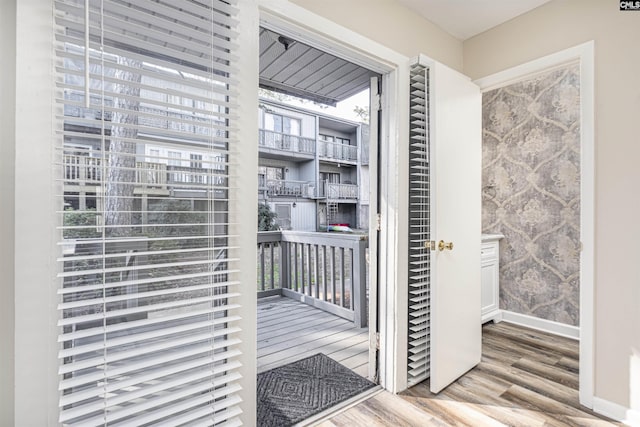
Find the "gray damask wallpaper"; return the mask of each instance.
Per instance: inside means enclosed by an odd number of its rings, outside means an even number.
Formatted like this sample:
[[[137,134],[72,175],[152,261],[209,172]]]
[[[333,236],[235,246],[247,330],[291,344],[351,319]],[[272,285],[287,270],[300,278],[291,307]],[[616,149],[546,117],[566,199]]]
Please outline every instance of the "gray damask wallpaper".
[[[579,66],[574,64],[501,88],[483,94],[483,232],[504,234],[500,251],[500,308],[549,320],[577,326],[579,318],[580,133]]]

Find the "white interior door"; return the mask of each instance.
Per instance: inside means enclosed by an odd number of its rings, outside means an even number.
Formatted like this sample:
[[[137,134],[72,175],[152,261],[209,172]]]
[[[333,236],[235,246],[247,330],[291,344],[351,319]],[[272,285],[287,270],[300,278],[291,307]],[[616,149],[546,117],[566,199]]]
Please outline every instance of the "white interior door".
[[[432,392],[437,393],[477,364],[481,357],[481,273],[480,256],[481,234],[481,96],[478,87],[465,76],[440,64],[436,63],[431,66],[431,113],[432,137],[431,152],[432,228],[431,239],[437,244],[431,251],[432,272],[431,283],[431,362],[430,387]]]

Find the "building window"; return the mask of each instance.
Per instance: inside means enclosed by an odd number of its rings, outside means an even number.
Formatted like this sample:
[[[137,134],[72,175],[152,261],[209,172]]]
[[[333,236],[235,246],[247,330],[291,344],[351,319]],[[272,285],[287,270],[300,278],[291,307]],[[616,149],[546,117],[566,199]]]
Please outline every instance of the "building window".
[[[291,230],[291,204],[276,204],[275,207],[276,218],[275,219],[276,224],[283,230]]]
[[[322,141],[330,142],[334,142],[342,144],[350,145],[350,139],[348,138],[337,137],[335,136],[323,134],[319,134],[319,139]]]
[[[160,150],[156,149],[150,149],[149,152],[149,157],[147,161],[151,163],[158,163],[159,161],[160,154]]]
[[[301,135],[301,123],[300,119],[292,118],[286,116],[270,113],[265,113],[264,120],[264,126],[266,130],[268,130],[285,134],[294,135],[298,136]]]
[[[190,167],[193,168],[203,168],[202,161],[203,158],[201,154],[190,154]]]
[[[339,173],[327,172],[320,172],[320,176],[322,181],[325,181],[331,184],[339,184],[340,182],[340,175]]]
[[[284,168],[280,167],[259,166],[258,169],[258,174],[268,180],[280,180],[284,179]]]
[[[181,166],[181,158],[182,156],[180,152],[174,151],[168,151],[168,165],[173,166]]]

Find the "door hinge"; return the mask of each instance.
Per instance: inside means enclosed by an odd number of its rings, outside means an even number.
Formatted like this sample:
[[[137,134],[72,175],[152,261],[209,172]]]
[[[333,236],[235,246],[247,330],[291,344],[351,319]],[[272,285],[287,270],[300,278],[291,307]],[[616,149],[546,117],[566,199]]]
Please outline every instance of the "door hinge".
[[[378,213],[376,215],[376,231],[381,231],[381,215],[382,214]]]
[[[380,333],[378,332],[377,331],[375,337],[376,343],[375,342],[376,350],[380,350]]]

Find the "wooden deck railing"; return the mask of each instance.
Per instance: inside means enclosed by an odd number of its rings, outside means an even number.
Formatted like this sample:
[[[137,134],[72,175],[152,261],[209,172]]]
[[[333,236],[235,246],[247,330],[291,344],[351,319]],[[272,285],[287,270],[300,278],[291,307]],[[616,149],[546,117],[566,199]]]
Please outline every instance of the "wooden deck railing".
[[[289,297],[319,308],[352,321],[359,327],[367,326],[367,302],[366,251],[368,244],[367,235],[325,233],[290,231],[258,232],[257,258],[258,278],[258,297],[281,295]]]
[[[103,166],[104,160],[100,157],[93,157],[82,155],[64,153],[63,164],[66,182],[71,184],[98,185],[102,182]],[[150,186],[165,187],[167,182],[167,166],[161,163],[143,162],[136,162],[136,183]]]
[[[215,169],[166,165],[162,163],[146,162],[136,162],[135,178],[137,184],[144,184],[148,187],[155,187],[165,189],[169,186],[174,187],[190,187],[195,184],[210,185],[226,185],[226,178],[223,171]],[[104,160],[100,157],[92,157],[74,154],[65,154],[63,161],[65,180],[68,184],[100,185],[102,181],[103,167]]]

